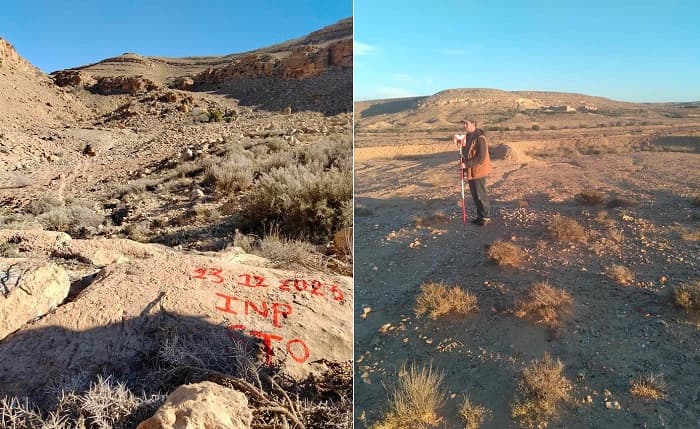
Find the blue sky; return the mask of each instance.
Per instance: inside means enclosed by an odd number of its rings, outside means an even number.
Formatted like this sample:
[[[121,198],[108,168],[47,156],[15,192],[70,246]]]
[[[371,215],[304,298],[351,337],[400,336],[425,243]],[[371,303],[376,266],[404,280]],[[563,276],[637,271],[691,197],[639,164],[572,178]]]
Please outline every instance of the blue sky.
[[[563,0],[499,1],[422,1],[354,0],[355,35],[355,100],[434,94],[442,89],[472,87],[512,90],[538,90],[576,92],[626,101],[700,101],[700,2],[672,0],[655,1],[641,0],[591,1]]]
[[[164,0],[4,0],[0,17],[0,36],[12,43],[21,55],[45,72],[87,64],[127,52],[134,52],[144,55],[176,57],[230,54],[260,48],[302,36],[352,15],[352,0],[259,0],[255,1],[235,0],[208,0],[204,1]]]

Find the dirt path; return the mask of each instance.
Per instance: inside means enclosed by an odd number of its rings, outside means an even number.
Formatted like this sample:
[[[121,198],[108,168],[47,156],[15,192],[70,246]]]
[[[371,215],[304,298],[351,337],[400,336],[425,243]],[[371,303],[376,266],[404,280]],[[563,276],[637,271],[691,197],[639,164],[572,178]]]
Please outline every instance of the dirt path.
[[[700,331],[667,302],[671,287],[698,278],[698,243],[686,234],[697,230],[698,208],[691,206],[689,197],[697,191],[700,181],[694,167],[700,160],[698,154],[656,153],[630,153],[535,160],[525,164],[497,159],[489,184],[495,222],[484,228],[462,226],[456,154],[450,152],[385,160],[368,160],[356,163],[355,406],[358,428],[372,425],[388,404],[385,384],[390,386],[403,362],[430,363],[444,372],[448,401],[441,413],[443,428],[460,427],[457,411],[463,393],[494,411],[485,428],[519,427],[510,417],[509,404],[513,401],[517,374],[526,364],[548,352],[564,361],[566,376],[574,382],[575,403],[564,409],[560,420],[550,423],[550,427],[584,428],[601,427],[696,427],[700,422]],[[540,279],[569,292],[575,298],[571,314],[557,333],[511,314],[514,297]],[[435,321],[416,317],[413,309],[421,282],[455,283],[478,295],[480,313],[462,317],[446,317]],[[559,243],[544,236],[544,224],[556,213],[575,217],[591,234],[588,244]],[[487,261],[484,248],[497,239],[512,241],[527,251],[527,261],[520,269],[505,269]],[[650,403],[629,394],[629,382],[635,375],[661,372],[668,386],[667,399]],[[636,207],[606,209],[575,204],[573,196],[585,189],[597,189],[610,198],[621,195],[639,201]],[[601,274],[611,263],[625,264],[635,273],[636,283],[630,287],[619,286]],[[619,410],[606,409],[604,390],[623,407]],[[608,237],[611,228],[623,231],[620,243]],[[448,216],[446,221],[430,217],[439,211]],[[475,216],[472,202],[468,199],[469,217]],[[663,274],[669,280],[663,285],[659,280]],[[581,403],[588,394],[594,402]],[[368,306],[371,310],[364,318],[360,317]]]

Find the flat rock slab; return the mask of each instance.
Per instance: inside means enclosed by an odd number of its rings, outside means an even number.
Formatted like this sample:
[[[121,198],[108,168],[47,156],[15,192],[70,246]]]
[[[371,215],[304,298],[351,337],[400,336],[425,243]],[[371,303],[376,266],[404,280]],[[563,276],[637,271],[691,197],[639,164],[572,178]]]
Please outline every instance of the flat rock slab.
[[[225,262],[220,257],[191,255],[173,252],[163,252],[131,259],[127,262],[109,265],[98,274],[92,283],[73,300],[0,343],[0,385],[6,390],[0,394],[41,397],[47,384],[86,371],[94,375],[105,372],[126,378],[145,368],[161,348],[163,332],[176,332],[183,337],[201,336],[214,331],[224,333],[210,340],[203,338],[204,346],[221,339],[246,340],[258,349],[258,362],[264,365],[278,365],[291,376],[301,377],[324,370],[320,361],[348,361],[352,359],[352,280],[346,277],[268,269]]]
[[[39,260],[25,259],[14,259],[0,258],[0,340],[19,329],[28,322],[47,313],[62,303],[67,297],[70,286],[69,278],[67,272],[54,264]]]

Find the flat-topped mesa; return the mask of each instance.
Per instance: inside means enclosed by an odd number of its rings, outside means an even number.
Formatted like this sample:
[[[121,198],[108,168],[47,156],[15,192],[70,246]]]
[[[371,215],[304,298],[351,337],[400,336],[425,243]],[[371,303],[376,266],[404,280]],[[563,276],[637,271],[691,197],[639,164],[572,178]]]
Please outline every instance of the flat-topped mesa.
[[[342,39],[330,43],[324,46],[310,45],[295,47],[288,56],[280,59],[267,54],[251,54],[222,67],[211,68],[193,77],[195,86],[217,84],[231,80],[240,79],[254,79],[266,77],[271,77],[286,80],[297,80],[320,76],[327,71],[336,68],[352,68],[352,39]]]

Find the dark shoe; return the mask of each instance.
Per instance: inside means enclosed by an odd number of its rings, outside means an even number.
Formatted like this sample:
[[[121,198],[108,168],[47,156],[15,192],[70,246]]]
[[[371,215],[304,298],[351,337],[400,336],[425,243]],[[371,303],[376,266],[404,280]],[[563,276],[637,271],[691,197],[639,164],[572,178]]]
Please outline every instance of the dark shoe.
[[[477,218],[475,224],[480,226],[484,226],[490,223],[492,219],[488,218]]]
[[[472,224],[476,224],[477,225],[481,223],[482,222],[482,218],[477,218],[479,217],[475,218],[470,221]]]

